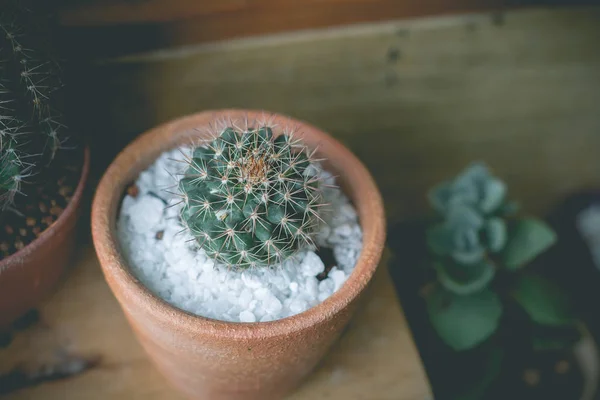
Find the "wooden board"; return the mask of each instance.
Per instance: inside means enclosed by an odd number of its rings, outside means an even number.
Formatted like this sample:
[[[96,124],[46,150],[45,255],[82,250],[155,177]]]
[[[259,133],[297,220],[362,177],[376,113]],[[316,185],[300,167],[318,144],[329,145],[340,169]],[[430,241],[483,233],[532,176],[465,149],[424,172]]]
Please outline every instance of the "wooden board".
[[[461,11],[470,10],[478,7],[499,7],[510,2],[506,0],[456,0],[444,2],[436,0],[308,0],[301,2],[294,0],[222,0],[218,2],[198,0],[149,0],[133,2],[129,0],[98,0],[72,4],[61,9],[59,15],[61,23],[66,26],[94,26],[141,23],[158,23],[188,20],[208,16],[215,21],[215,25],[225,23],[231,15],[238,15],[236,19],[244,24],[248,35],[252,25],[263,25],[267,29],[271,28],[264,17],[274,12],[279,13],[279,19],[284,21],[295,13],[304,10],[306,22],[310,24],[312,20],[328,18],[330,24],[335,23],[336,14],[345,14],[353,19],[352,22],[364,22],[365,15],[361,16],[353,12],[356,6],[361,6],[363,10],[379,10],[379,16],[388,18],[440,13],[457,10]],[[327,6],[336,6],[339,12],[319,16],[324,10],[328,10]],[[212,40],[225,38],[212,36]]]
[[[447,14],[488,11],[498,12],[516,7],[595,4],[594,0],[346,0],[221,0],[217,1],[187,0],[146,0],[142,1],[120,0],[85,0],[60,8],[59,19],[65,30],[64,40],[77,51],[78,56],[97,54],[109,55],[124,54],[138,51],[209,42],[227,39],[369,22]]]
[[[49,366],[73,357],[94,361],[94,365],[84,372],[66,379],[44,383],[8,394],[5,400],[56,400],[71,399],[100,400],[104,399],[125,400],[184,400],[171,389],[150,363],[135,339],[117,303],[103,279],[99,264],[92,249],[88,246],[81,253],[73,270],[57,293],[40,310],[43,322],[16,334],[10,347],[0,350],[0,375],[17,367],[28,372],[39,369],[45,364]],[[410,334],[383,262],[361,307],[349,328],[315,373],[288,400],[426,400],[430,398],[430,390]]]
[[[584,186],[600,183],[600,112],[600,53],[598,49],[600,7],[567,9],[514,11],[502,15],[484,14],[394,22],[307,33],[226,42],[169,50],[103,62],[84,72],[80,83],[71,85],[83,91],[74,97],[81,100],[93,92],[96,107],[82,109],[73,114],[82,115],[81,128],[91,133],[96,154],[112,154],[140,132],[182,114],[224,107],[259,108],[288,114],[321,127],[348,145],[372,171],[384,194],[388,216],[392,221],[427,210],[424,193],[431,185],[456,173],[472,160],[481,159],[489,163],[510,186],[512,194],[531,212],[544,213],[562,196]]]
[[[124,58],[81,67],[79,80],[69,86],[76,94],[75,115],[81,116],[80,127],[91,135],[97,168],[136,134],[170,118],[199,110],[223,107],[263,108],[292,115],[324,128],[349,146],[372,171],[384,195],[390,222],[427,210],[425,192],[433,183],[453,175],[473,159],[484,159],[510,184],[511,194],[533,213],[544,213],[559,197],[581,187],[600,183],[600,112],[600,53],[598,49],[600,8],[535,10],[406,21],[211,44]],[[14,343],[0,354],[2,372],[14,367],[18,359],[56,358],[55,349],[63,349],[92,358],[100,355],[100,364],[77,377],[13,393],[8,399],[177,399],[148,362],[133,338],[103,280],[90,247],[85,250],[64,287],[41,310],[47,325],[17,335]],[[293,399],[422,400],[431,394],[385,270],[380,269],[364,307],[341,342]]]

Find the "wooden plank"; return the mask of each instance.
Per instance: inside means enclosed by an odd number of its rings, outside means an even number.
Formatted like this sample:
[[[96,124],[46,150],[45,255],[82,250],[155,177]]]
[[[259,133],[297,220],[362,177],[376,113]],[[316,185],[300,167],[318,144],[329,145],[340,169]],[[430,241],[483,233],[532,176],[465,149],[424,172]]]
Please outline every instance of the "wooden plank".
[[[83,98],[91,91],[105,107],[89,110],[83,122],[94,121],[94,126],[85,125],[99,138],[97,146],[114,145],[117,149],[139,132],[177,116],[201,110],[225,107],[259,108],[290,114],[326,129],[353,149],[372,171],[385,196],[388,216],[393,220],[427,210],[424,193],[435,181],[451,176],[473,159],[485,159],[509,184],[514,195],[531,211],[544,212],[562,195],[600,180],[600,161],[597,156],[600,145],[600,115],[596,109],[600,101],[600,54],[596,40],[600,35],[600,8],[511,11],[500,18],[493,13],[395,22],[265,38],[240,40],[152,53],[98,65],[93,72],[86,72]],[[90,81],[102,83],[90,88]]]
[[[72,114],[82,116],[81,125],[91,135],[97,162],[105,153],[107,158],[140,131],[179,115],[203,109],[226,107],[262,108],[287,113],[325,128],[355,151],[373,173],[384,195],[391,222],[426,210],[425,190],[439,180],[452,175],[474,158],[487,160],[508,183],[513,194],[528,209],[542,214],[561,196],[585,185],[596,185],[600,180],[600,113],[600,58],[596,38],[600,37],[600,7],[586,9],[513,11],[501,16],[488,14],[407,21],[214,44],[131,57],[81,70],[80,82],[69,86],[81,100],[93,97],[95,108],[82,101]],[[77,377],[13,393],[8,399],[63,399],[76,392],[86,399],[114,398],[177,399],[145,358],[102,279],[96,261],[88,247],[63,288],[42,309],[45,325],[19,334],[9,349],[0,351],[0,371],[5,371],[41,348],[54,357],[57,348],[90,357],[102,356],[99,366]],[[349,331],[316,374],[292,398],[328,399],[421,400],[430,394],[403,317],[393,297],[391,286],[382,268],[363,307]]]
[[[112,399],[179,400],[184,398],[170,388],[153,367],[133,335],[117,303],[105,282],[92,248],[88,247],[82,252],[75,268],[58,292],[40,309],[43,323],[17,334],[9,347],[0,351],[0,373],[6,373],[16,367],[29,371],[35,371],[45,365],[50,366],[62,358],[75,355],[84,359],[100,360],[84,373],[60,381],[44,383],[8,394],[5,400],[62,400],[66,398],[93,400]],[[431,394],[408,328],[387,275],[384,263],[376,275],[363,304],[349,328],[319,368],[289,399],[294,400],[361,400],[365,399],[392,400],[426,400]]]
[[[82,4],[78,3],[60,11],[59,16],[62,25],[73,26],[106,25],[166,22],[181,19],[187,19],[204,15],[212,15],[247,8],[248,0],[229,0],[209,1],[187,0],[151,0],[139,1],[122,0],[108,2],[104,1],[88,2]]]
[[[396,18],[419,15],[437,14],[452,11],[466,11],[486,9],[493,7],[500,7],[506,4],[507,0],[455,0],[451,1],[435,0],[308,0],[300,2],[293,0],[222,0],[217,2],[197,0],[150,0],[140,1],[121,0],[112,2],[94,1],[63,8],[59,14],[61,23],[66,26],[92,26],[122,24],[153,23],[171,22],[192,19],[203,16],[209,17],[201,22],[208,23],[214,21],[214,26],[226,23],[232,14],[237,14],[234,19],[248,29],[252,30],[252,25],[264,25],[269,19],[262,16],[276,14],[284,24],[297,13],[304,13],[312,18],[327,18],[330,24],[336,24],[336,15],[344,15],[351,22],[365,22],[364,16],[356,13],[357,9],[376,11],[383,18]],[[332,5],[336,12],[321,16],[324,10],[331,10]],[[315,27],[309,23],[304,28]],[[250,30],[245,35],[252,34]],[[200,23],[199,19],[193,23]],[[284,30],[294,29],[290,27]]]
[[[165,0],[153,0],[142,2],[125,1],[106,6],[102,4],[83,5],[74,9],[65,9],[59,15],[63,27],[61,43],[78,57],[113,56],[185,45],[211,42],[220,40],[351,24],[446,13],[454,13],[478,10],[498,9],[513,0],[455,0],[450,2],[435,0],[309,0],[302,2],[267,0],[246,0],[243,5],[236,0],[227,0],[224,4],[212,2],[216,6],[207,6],[206,2],[189,2],[185,0],[177,0],[173,3]]]
[[[186,45],[219,40],[293,31],[312,28],[323,28],[351,24],[359,22],[376,22],[399,18],[417,17],[427,15],[467,12],[467,11],[498,8],[502,6],[502,0],[487,0],[483,2],[476,0],[447,1],[431,0],[413,0],[405,1],[391,0],[359,1],[347,0],[343,2],[339,0],[316,3],[309,5],[295,3],[286,7],[249,8],[241,12],[222,14],[218,16],[206,16],[191,20],[182,21],[164,26],[164,33],[170,46]]]
[[[300,2],[293,0],[225,0],[221,1],[159,0],[132,1],[128,0],[113,0],[109,2],[91,0],[74,6],[63,8],[58,15],[64,31],[61,43],[76,53],[78,58],[96,55],[113,56],[185,45],[203,43],[227,39],[370,22],[379,22],[395,19],[470,12],[493,11],[498,12],[509,9],[536,6],[597,4],[596,0],[365,0],[307,0]]]

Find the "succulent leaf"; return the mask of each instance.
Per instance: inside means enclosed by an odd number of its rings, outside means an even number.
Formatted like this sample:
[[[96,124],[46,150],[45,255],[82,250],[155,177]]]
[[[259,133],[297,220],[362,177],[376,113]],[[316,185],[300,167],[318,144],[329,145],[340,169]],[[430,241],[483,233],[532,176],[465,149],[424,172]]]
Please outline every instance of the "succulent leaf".
[[[451,254],[452,259],[457,263],[469,266],[471,265],[480,263],[484,259],[486,252],[485,248],[478,246],[467,249],[459,250],[454,250]]]
[[[509,230],[509,237],[505,247],[502,251],[501,255],[505,266],[510,270],[514,270],[522,267],[534,260],[537,256],[545,251],[555,243],[557,239],[556,234],[546,223],[540,220],[532,218],[525,218],[517,221]]]
[[[477,211],[465,205],[459,204],[451,208],[444,221],[428,229],[427,234],[428,245],[433,252],[441,256],[450,256],[457,262],[463,264],[473,264],[481,261],[486,253],[486,249],[481,240],[480,232],[484,224],[484,220]]]
[[[517,281],[514,289],[512,295],[534,322],[543,325],[554,326],[569,325],[574,322],[574,316],[572,312],[572,306],[567,295],[563,292],[559,286],[539,275],[533,274],[528,274],[523,276]]]
[[[481,211],[488,214],[493,212],[499,208],[504,201],[505,197],[507,191],[505,183],[500,180],[495,178],[490,178],[492,179],[485,180],[482,184],[483,193],[480,202],[480,207]]]
[[[503,249],[507,241],[507,227],[505,222],[500,218],[495,217],[486,221],[485,229],[485,233],[487,241],[487,245],[491,252],[496,253]]]
[[[472,164],[457,176],[454,180],[441,183],[433,188],[430,192],[428,196],[430,203],[435,210],[444,215],[448,213],[454,206],[461,204],[471,207],[486,215],[496,212],[504,203],[507,191],[505,183],[490,174],[490,172],[486,165],[480,162],[477,162]]]
[[[480,260],[477,264],[467,266],[449,262],[443,263],[438,261],[434,264],[439,282],[448,290],[458,295],[468,295],[482,290],[487,287],[494,277],[496,269],[493,263],[487,260]]]
[[[468,295],[456,295],[436,285],[431,295],[427,297],[427,309],[430,320],[434,328],[443,341],[454,350],[461,351],[470,349],[480,344],[491,336],[498,328],[502,311],[502,304],[498,295],[494,292],[487,289]]]

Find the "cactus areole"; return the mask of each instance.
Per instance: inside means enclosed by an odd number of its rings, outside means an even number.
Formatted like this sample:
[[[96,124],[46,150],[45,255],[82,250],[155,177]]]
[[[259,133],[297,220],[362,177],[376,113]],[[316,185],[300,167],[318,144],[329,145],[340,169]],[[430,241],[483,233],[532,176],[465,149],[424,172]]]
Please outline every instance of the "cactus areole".
[[[292,132],[284,132],[277,136],[269,126],[259,124],[242,130],[232,125],[220,130],[213,140],[194,149],[188,161],[189,165],[179,181],[179,188],[184,204],[181,213],[182,221],[210,257],[228,266],[243,269],[280,263],[300,250],[314,246],[313,238],[322,220],[319,214],[323,206],[322,184],[318,168],[304,145],[293,137]]]

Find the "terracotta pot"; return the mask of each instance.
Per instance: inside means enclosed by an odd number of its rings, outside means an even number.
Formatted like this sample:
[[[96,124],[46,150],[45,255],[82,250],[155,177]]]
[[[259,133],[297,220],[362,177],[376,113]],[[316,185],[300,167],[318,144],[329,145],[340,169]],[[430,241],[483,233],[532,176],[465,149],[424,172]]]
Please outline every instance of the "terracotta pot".
[[[0,331],[8,328],[12,322],[28,310],[38,305],[55,287],[59,281],[75,250],[76,225],[80,212],[83,194],[89,171],[90,159],[89,148],[85,147],[81,175],[76,189],[70,202],[56,221],[42,232],[40,236],[22,249],[0,261]]]
[[[204,112],[182,118],[158,127],[144,134],[127,147],[108,168],[98,187],[92,209],[92,230],[94,243],[106,278],[139,340],[157,367],[174,386],[193,399],[214,400],[258,400],[279,399],[299,384],[313,369],[338,337],[348,322],[360,297],[378,265],[384,244],[385,224],[382,200],[373,179],[358,159],[340,143],[318,129],[305,123],[278,115],[272,115],[273,122],[279,126],[292,125],[300,128],[298,134],[309,148],[317,148],[320,156],[328,159],[327,169],[339,175],[342,186],[356,207],[363,231],[363,249],[354,271],[344,285],[326,301],[300,314],[275,321],[259,323],[232,323],[196,316],[171,306],[147,290],[130,272],[120,250],[115,230],[118,209],[126,187],[164,151],[189,143],[190,139],[207,135],[200,130],[216,119],[225,118],[254,120],[265,114],[255,111],[222,110]]]

